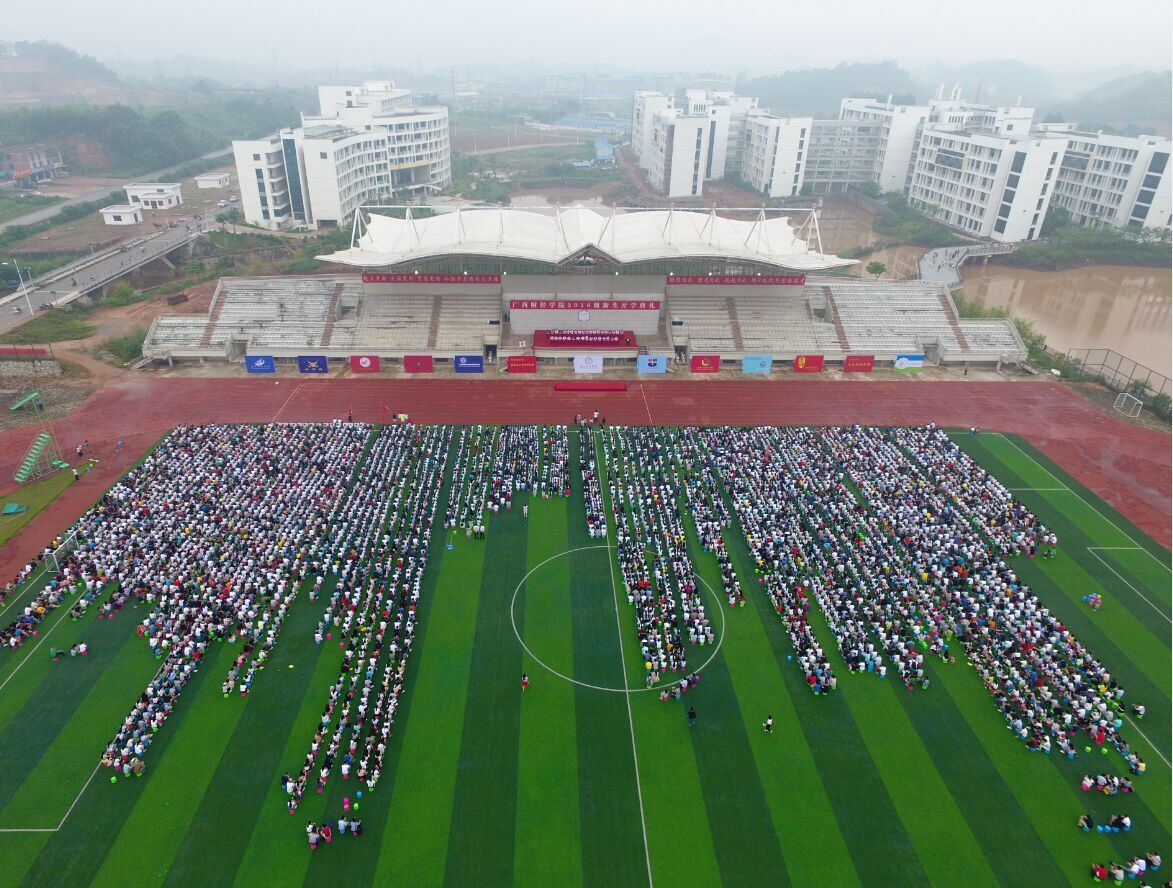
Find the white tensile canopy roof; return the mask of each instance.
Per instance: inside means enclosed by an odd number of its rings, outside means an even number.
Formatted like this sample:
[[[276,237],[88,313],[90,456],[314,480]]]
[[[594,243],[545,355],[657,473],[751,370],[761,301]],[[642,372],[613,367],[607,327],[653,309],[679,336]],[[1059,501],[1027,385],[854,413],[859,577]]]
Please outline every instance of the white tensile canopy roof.
[[[586,253],[602,254],[620,264],[651,260],[709,258],[751,261],[799,271],[816,271],[851,265],[854,261],[812,251],[784,215],[767,218],[764,212],[751,221],[719,217],[715,211],[595,209],[575,206],[548,211],[491,207],[464,208],[421,218],[395,218],[372,213],[365,221],[365,230],[351,248],[318,258],[326,261],[362,268],[384,267],[451,254],[475,255],[559,264]]]

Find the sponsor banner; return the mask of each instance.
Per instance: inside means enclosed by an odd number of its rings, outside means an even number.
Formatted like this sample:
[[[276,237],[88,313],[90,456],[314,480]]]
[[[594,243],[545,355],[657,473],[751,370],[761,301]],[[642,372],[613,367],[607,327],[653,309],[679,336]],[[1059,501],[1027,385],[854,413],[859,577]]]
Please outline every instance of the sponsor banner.
[[[767,374],[771,371],[772,365],[772,356],[768,355],[747,355],[743,357],[742,372],[748,374]]]
[[[601,374],[603,371],[603,357],[594,355],[580,355],[574,357],[574,369],[576,374]]]
[[[350,364],[352,372],[359,373],[378,373],[380,370],[380,364],[379,357],[374,355],[357,355],[350,357]]]
[[[297,357],[299,373],[308,374],[325,374],[329,372],[328,360],[326,356],[314,355],[300,355]]]
[[[414,274],[392,273],[377,273],[363,272],[362,277],[363,283],[406,284],[501,284],[501,276],[496,274]]]
[[[245,362],[248,373],[276,373],[274,357],[269,355],[250,355],[246,357]]]
[[[924,368],[924,354],[897,354],[895,358],[893,366],[895,370],[906,371],[918,371]]]
[[[794,360],[793,366],[794,372],[821,372],[824,368],[824,355],[797,355]]]
[[[843,368],[843,372],[872,372],[874,367],[875,359],[874,355],[849,355],[844,357]]]
[[[453,361],[454,368],[456,373],[484,373],[484,362],[483,355],[478,354],[476,355],[457,355]]]
[[[571,348],[575,347],[602,348],[632,347],[636,345],[634,334],[630,331],[618,330],[591,330],[556,329],[552,330],[536,330],[534,336],[535,347],[548,348]]]
[[[537,358],[533,355],[516,355],[507,357],[507,369],[509,373],[536,373],[537,369]]]
[[[666,278],[666,283],[670,285],[697,285],[730,286],[748,285],[763,286],[804,286],[806,282],[806,276],[801,274],[789,275],[671,275]]]
[[[434,368],[433,363],[433,357],[430,355],[405,355],[403,360],[405,372],[412,373],[432,373]]]
[[[544,299],[509,299],[509,310],[585,310],[659,311],[661,302],[654,300],[566,300]]]
[[[717,373],[720,368],[720,356],[708,354],[704,355],[699,355],[693,354],[690,360],[690,369],[692,373]]]
[[[669,356],[665,355],[640,355],[637,359],[637,373],[662,374],[668,373],[669,360]]]

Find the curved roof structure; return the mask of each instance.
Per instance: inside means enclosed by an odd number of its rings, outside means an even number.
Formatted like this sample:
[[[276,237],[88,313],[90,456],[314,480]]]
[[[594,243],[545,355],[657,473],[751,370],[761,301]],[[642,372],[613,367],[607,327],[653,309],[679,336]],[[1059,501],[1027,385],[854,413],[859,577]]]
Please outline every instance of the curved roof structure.
[[[597,209],[576,206],[545,211],[520,208],[490,207],[463,208],[414,219],[409,208],[404,219],[372,213],[366,221],[365,230],[350,249],[319,257],[326,261],[362,268],[382,267],[456,254],[561,264],[587,256],[620,264],[654,260],[709,258],[749,261],[799,271],[815,271],[851,265],[854,261],[812,251],[784,215],[768,219],[763,211],[753,221],[719,217],[715,211]]]

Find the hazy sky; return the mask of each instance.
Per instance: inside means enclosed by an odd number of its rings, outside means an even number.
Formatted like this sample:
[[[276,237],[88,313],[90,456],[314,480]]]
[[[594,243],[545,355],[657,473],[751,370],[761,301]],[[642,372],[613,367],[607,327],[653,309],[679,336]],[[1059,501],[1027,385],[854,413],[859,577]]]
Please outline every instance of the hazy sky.
[[[765,71],[891,58],[906,66],[1013,58],[1054,69],[1116,66],[1169,67],[1173,21],[1170,0],[1131,0],[1112,7],[1098,0],[980,0],[966,4],[950,0],[847,0],[843,2],[784,2],[780,0],[442,0],[348,0],[339,4],[310,0],[201,0],[177,5],[151,0],[55,0],[51,17],[35,3],[10,3],[4,17],[5,39],[51,39],[101,59],[153,59],[174,54],[255,62],[290,67],[333,65],[363,67],[373,61],[413,70],[476,62],[530,62],[574,70],[603,64],[627,69]]]

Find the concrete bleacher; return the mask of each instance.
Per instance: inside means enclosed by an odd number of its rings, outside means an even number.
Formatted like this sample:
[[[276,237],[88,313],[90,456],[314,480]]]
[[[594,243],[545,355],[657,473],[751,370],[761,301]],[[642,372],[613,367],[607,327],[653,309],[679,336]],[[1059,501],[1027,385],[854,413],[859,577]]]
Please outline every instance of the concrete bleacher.
[[[214,326],[208,341],[211,346],[222,346],[231,337],[247,339],[252,347],[281,348],[302,348],[320,345],[338,281],[332,277],[314,277],[301,279],[224,279],[216,297]]]
[[[397,295],[393,298],[364,296],[360,298],[354,315],[338,321],[334,326],[331,346],[373,352],[394,351],[418,352],[426,347],[432,317],[434,297],[423,295]]]
[[[483,338],[489,320],[501,320],[501,298],[496,295],[462,295],[439,296],[438,319],[433,340],[429,341],[429,346],[437,351],[458,353],[465,352],[479,353],[483,345]]]
[[[747,290],[727,299],[715,299],[709,294],[676,294],[669,298],[668,308],[671,318],[683,320],[691,350],[698,352],[713,352],[734,357],[744,354],[784,354],[828,351],[837,348],[836,336],[832,325],[813,316],[807,300],[781,297],[773,293]]]
[[[881,353],[919,352],[925,340],[937,340],[942,348],[952,352],[964,352],[969,350],[968,342],[958,329],[956,316],[947,311],[941,288],[932,284],[901,283],[844,282],[822,288],[829,289],[835,312],[853,350]]]

